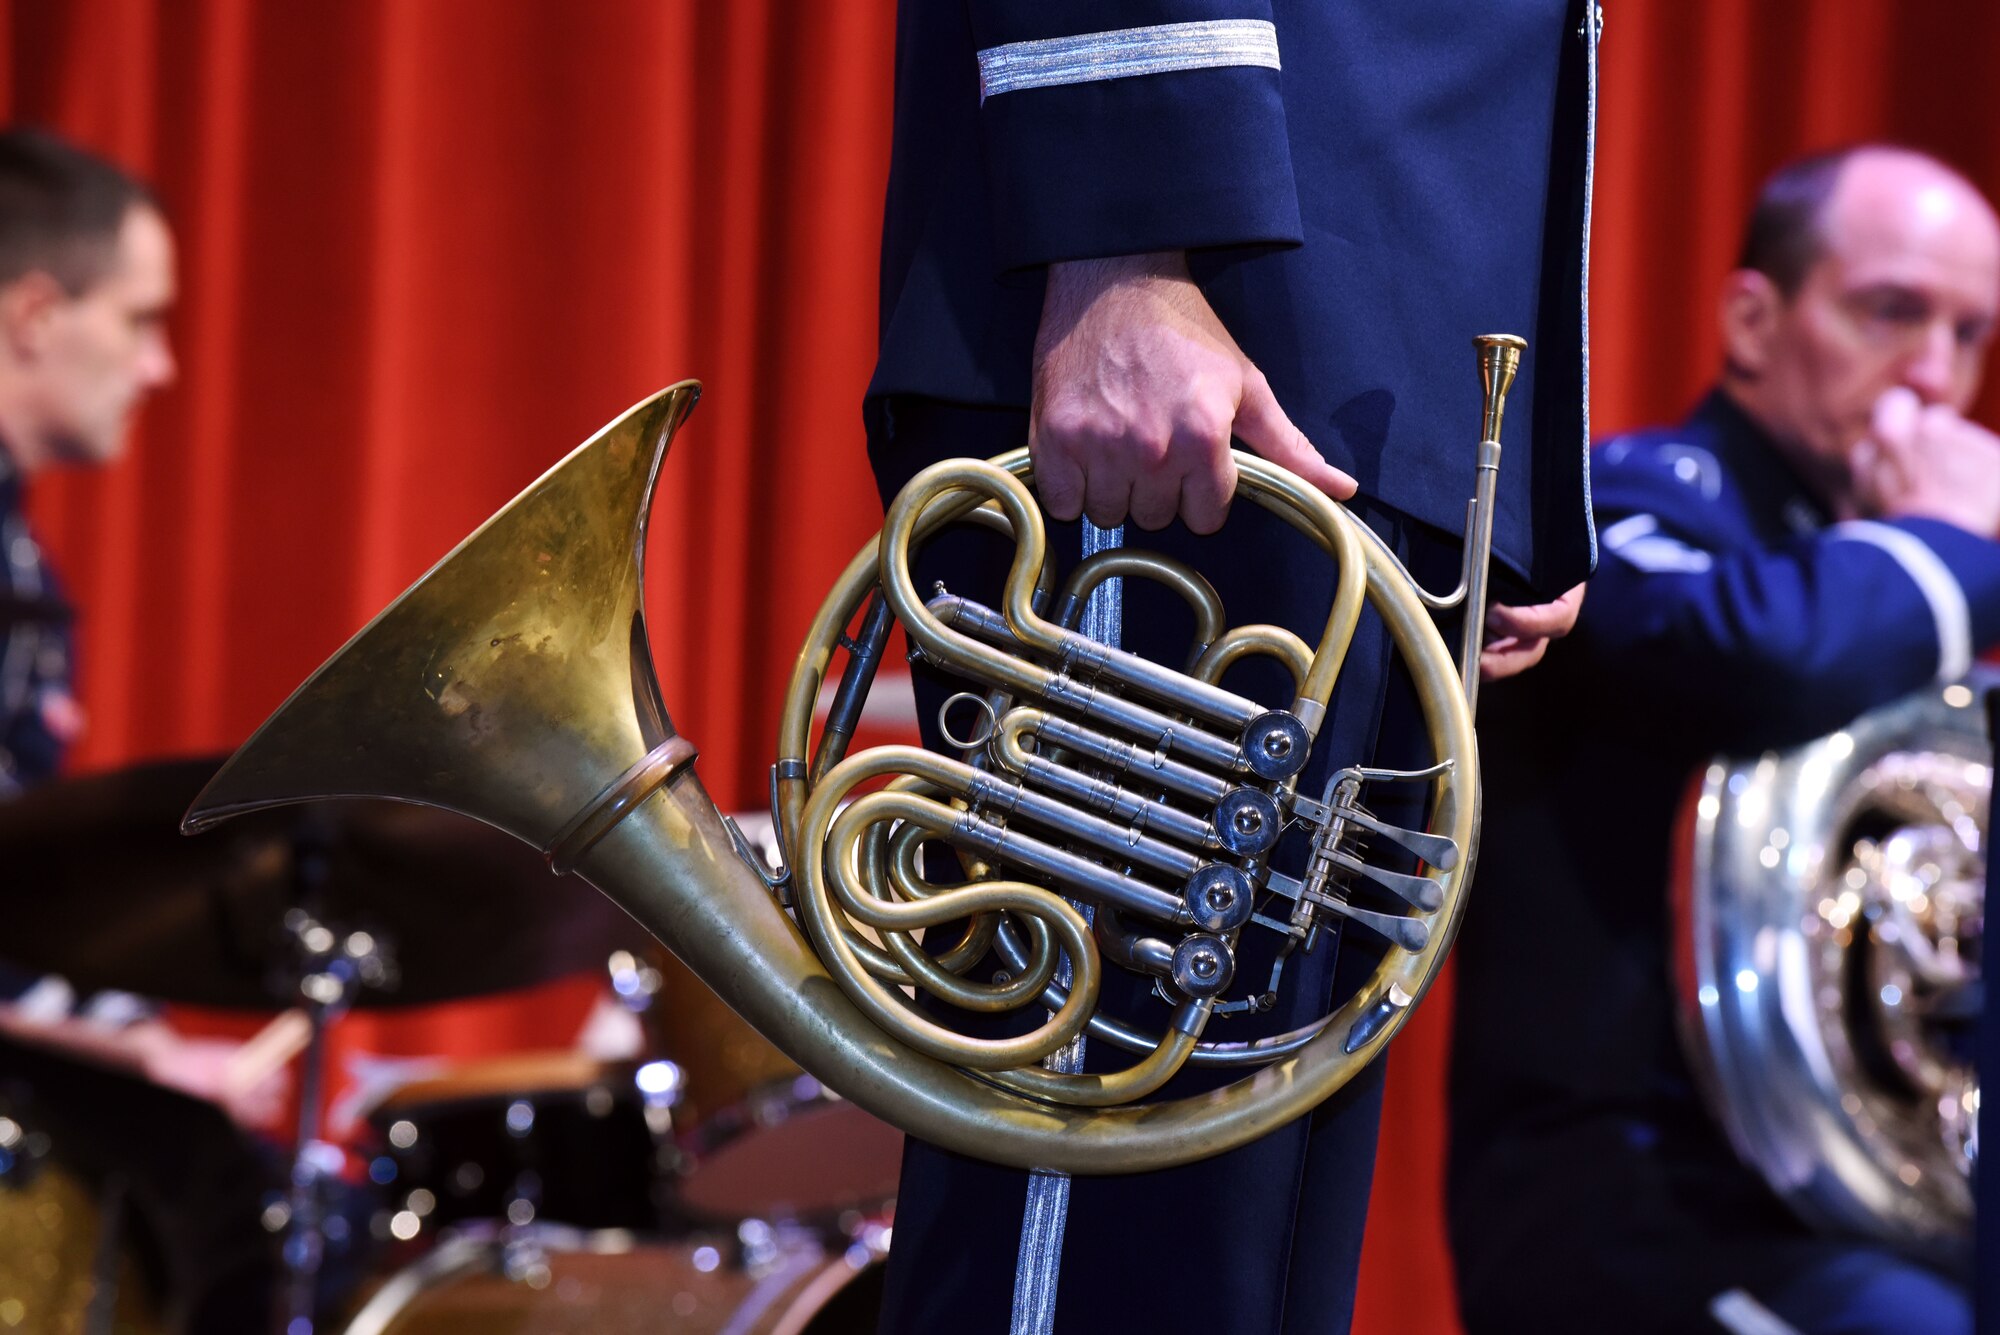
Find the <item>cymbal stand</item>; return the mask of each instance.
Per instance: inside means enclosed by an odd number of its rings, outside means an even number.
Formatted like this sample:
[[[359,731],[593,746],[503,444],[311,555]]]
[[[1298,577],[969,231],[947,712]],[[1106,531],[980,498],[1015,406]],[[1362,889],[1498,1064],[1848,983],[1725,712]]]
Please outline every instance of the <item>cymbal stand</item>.
[[[388,944],[368,931],[338,932],[318,918],[329,871],[327,840],[308,820],[294,837],[296,905],[285,914],[284,929],[293,949],[296,972],[293,982],[311,1030],[300,1073],[298,1120],[283,1223],[286,1233],[282,1251],[285,1278],[284,1335],[310,1335],[314,1332],[317,1280],[324,1254],[323,1182],[339,1171],[343,1156],[338,1147],[320,1139],[328,1025],[348,1008],[362,987],[393,987],[394,967]]]

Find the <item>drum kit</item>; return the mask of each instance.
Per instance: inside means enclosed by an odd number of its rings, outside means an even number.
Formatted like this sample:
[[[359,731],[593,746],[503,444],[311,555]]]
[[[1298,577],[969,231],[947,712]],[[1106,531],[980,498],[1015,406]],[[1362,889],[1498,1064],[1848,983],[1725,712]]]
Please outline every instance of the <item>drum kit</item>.
[[[819,1086],[754,1033],[617,908],[576,877],[553,877],[534,851],[459,816],[399,804],[353,801],[267,813],[200,840],[181,837],[178,820],[217,762],[164,762],[48,786],[0,807],[0,860],[10,883],[36,892],[8,896],[4,956],[13,967],[64,976],[79,992],[111,988],[172,1002],[287,1013],[247,1046],[275,1064],[300,1057],[297,1139],[287,1168],[269,1173],[261,1217],[279,1293],[273,1327],[294,1335],[326,1330],[362,1335],[639,1330],[769,1335],[873,1330],[901,1150],[901,1134]],[[104,1188],[124,1178],[99,1137],[70,1136],[59,1103],[30,1091],[0,1105],[0,1326],[86,1332],[167,1330],[186,1320],[170,1291],[143,1303],[144,1231],[176,1227]],[[348,1007],[409,1006],[516,989],[585,970],[605,970],[609,992],[638,1016],[645,1037],[638,1057],[608,1062],[577,1052],[533,1052],[433,1068],[373,1099],[359,1143],[327,1145],[320,1120],[327,1030]],[[364,1231],[373,1239],[360,1281],[333,1298],[321,1262]],[[771,846],[767,820],[741,821],[752,844]],[[363,1208],[333,1209],[343,1192]]]

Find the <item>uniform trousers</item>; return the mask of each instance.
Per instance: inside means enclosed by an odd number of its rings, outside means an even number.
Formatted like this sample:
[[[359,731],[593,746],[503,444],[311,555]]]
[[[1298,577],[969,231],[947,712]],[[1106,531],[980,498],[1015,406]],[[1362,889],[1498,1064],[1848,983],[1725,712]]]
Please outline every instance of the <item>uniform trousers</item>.
[[[1797,1219],[1755,1174],[1738,1163],[1720,1133],[1693,1109],[1673,1118],[1606,1115],[1495,1143],[1463,1177],[1451,1220],[1462,1310],[1468,1335],[1510,1335],[1519,1331],[1574,1335],[1613,1330],[1640,1335],[1967,1335],[1972,1330],[1970,1299],[1960,1281],[1876,1245],[1818,1234]]]

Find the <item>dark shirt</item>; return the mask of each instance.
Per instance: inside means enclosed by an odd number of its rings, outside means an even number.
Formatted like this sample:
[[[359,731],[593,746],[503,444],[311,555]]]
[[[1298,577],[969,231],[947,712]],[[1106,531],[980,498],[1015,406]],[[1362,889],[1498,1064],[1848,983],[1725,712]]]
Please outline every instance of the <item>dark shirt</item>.
[[[64,747],[44,722],[43,702],[50,693],[70,691],[73,654],[70,624],[73,616],[60,584],[28,526],[23,509],[25,487],[0,448],[0,799],[52,776],[60,766]]]
[[[61,761],[63,746],[44,722],[42,703],[48,691],[69,689],[71,661],[70,609],[56,579],[26,523],[23,481],[8,462],[4,447],[0,447],[0,801],[54,775]],[[0,958],[0,999],[17,999],[48,985],[34,971],[21,969]]]

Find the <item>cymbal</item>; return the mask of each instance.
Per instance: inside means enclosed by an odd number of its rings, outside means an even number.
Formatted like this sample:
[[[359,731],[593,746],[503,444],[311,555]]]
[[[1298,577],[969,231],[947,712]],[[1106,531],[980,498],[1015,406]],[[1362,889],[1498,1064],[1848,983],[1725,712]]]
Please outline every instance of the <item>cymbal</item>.
[[[362,1007],[419,1004],[506,990],[601,966],[612,950],[640,948],[649,938],[620,910],[579,877],[554,877],[536,851],[465,816],[401,803],[347,800],[250,813],[193,838],[178,832],[181,817],[223,758],[166,761],[47,784],[0,806],[0,956],[18,966],[62,974],[80,989],[113,988],[190,1004],[259,1009],[290,1004],[294,954],[281,925],[287,910],[301,903],[301,850],[323,870],[310,912],[336,931],[366,930],[389,944],[400,980],[394,990],[363,988],[353,1000]]]

